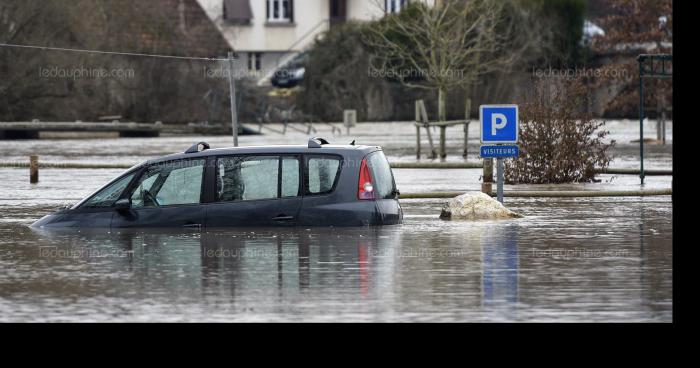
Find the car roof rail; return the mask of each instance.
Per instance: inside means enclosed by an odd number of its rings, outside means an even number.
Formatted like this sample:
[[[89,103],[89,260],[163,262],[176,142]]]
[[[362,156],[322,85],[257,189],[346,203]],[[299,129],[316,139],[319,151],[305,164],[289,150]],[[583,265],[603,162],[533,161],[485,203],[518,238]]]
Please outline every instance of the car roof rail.
[[[314,137],[309,139],[308,144],[308,148],[322,148],[322,145],[326,145],[330,143],[326,139]]]
[[[204,142],[200,142],[198,143],[193,145],[183,153],[188,154],[200,152],[200,148],[199,150],[200,144],[202,147],[201,151],[206,151],[204,150],[210,149],[210,145],[208,143]]]

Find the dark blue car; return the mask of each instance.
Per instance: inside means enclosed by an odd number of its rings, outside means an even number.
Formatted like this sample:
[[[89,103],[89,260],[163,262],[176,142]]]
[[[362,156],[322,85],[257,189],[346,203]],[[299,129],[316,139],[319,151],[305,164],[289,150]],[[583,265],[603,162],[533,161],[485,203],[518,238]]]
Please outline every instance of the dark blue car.
[[[221,227],[314,226],[355,226],[400,224],[404,215],[398,201],[398,191],[388,162],[380,147],[353,145],[330,145],[325,140],[313,138],[304,146],[269,146],[210,149],[206,143],[196,144],[185,152],[151,160],[134,167],[93,194],[70,208],[60,210],[35,222],[31,227],[92,227],[105,228],[160,227],[212,228]]]

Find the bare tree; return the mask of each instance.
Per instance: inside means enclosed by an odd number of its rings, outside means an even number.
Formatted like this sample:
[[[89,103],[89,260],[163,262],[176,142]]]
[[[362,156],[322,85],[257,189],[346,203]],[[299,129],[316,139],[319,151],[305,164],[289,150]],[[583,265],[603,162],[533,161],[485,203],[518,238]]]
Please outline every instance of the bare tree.
[[[489,73],[511,67],[528,50],[538,43],[540,38],[532,27],[526,27],[533,22],[522,22],[531,15],[522,7],[519,12],[508,12],[516,5],[513,1],[493,0],[447,0],[437,1],[422,0],[413,2],[399,13],[388,15],[369,28],[365,40],[371,50],[370,66],[375,74],[400,81],[405,87],[438,90],[438,116],[441,121],[446,120],[446,94],[455,87],[467,88],[477,82],[480,77]]]
[[[69,87],[65,81],[50,81],[40,78],[40,68],[49,66],[37,51],[32,50],[4,47],[0,47],[0,117],[10,120],[22,114],[28,107],[34,105],[47,106],[39,102],[49,99],[61,99],[67,96]],[[65,10],[71,2],[59,0],[48,2],[37,0],[27,0],[23,1],[4,1],[0,3],[0,43],[9,44],[30,44],[53,45],[55,41],[73,37],[73,33],[67,23],[57,20],[65,15]],[[64,55],[56,55],[51,61],[53,65],[65,64],[67,60]],[[37,115],[43,111],[35,111]]]

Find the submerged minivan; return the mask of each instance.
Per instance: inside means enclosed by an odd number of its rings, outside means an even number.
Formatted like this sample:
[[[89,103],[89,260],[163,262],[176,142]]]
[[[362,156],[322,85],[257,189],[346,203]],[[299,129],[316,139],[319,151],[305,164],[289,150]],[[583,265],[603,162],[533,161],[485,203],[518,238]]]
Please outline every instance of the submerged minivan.
[[[399,193],[388,161],[380,147],[357,145],[331,145],[323,138],[311,138],[306,146],[265,146],[212,149],[204,142],[194,145],[183,153],[169,155],[137,165],[96,192],[73,206],[46,216],[30,225],[35,228],[68,227],[115,228],[162,227],[207,228],[230,227],[307,226],[357,226],[398,224],[402,222],[403,214],[398,198]]]

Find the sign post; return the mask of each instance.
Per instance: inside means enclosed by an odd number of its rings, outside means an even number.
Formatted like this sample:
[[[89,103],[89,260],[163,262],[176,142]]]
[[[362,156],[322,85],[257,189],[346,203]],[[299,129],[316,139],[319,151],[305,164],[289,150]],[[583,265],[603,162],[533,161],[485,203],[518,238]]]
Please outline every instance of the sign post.
[[[481,140],[480,156],[483,158],[497,158],[497,198],[499,202],[503,203],[503,191],[504,175],[503,158],[518,157],[519,153],[519,147],[517,147],[519,126],[518,113],[518,105],[481,105],[479,110],[480,112]]]

